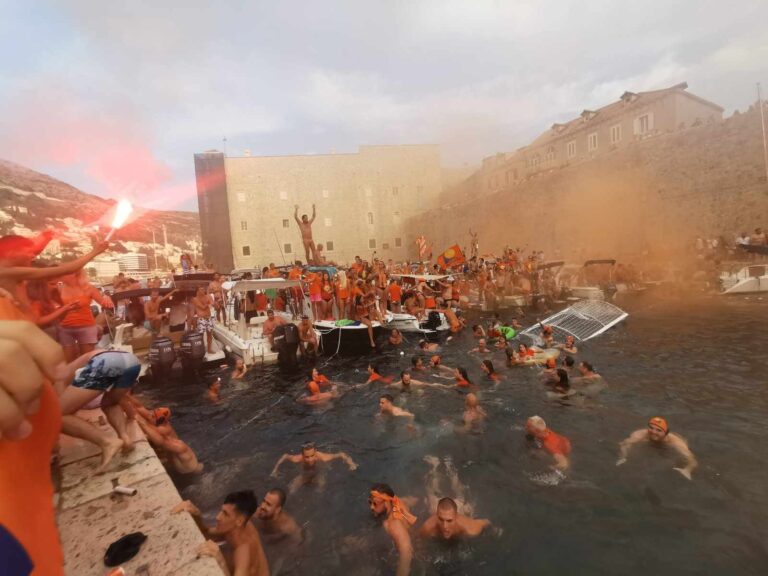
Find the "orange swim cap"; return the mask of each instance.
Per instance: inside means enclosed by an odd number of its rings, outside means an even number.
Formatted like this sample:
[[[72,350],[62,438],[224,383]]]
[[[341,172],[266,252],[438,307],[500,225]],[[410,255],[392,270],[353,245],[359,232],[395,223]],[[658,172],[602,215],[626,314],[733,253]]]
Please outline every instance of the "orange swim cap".
[[[431,364],[434,366],[435,366],[439,365],[441,361],[441,357],[438,355],[433,355],[430,360]]]
[[[663,430],[665,434],[669,431],[667,422],[664,418],[660,417],[653,417],[649,420],[648,425],[650,426],[652,425],[659,428]]]
[[[310,381],[307,386],[307,387],[309,391],[312,395],[316,395],[320,393],[320,389],[319,385],[315,382],[314,381]]]

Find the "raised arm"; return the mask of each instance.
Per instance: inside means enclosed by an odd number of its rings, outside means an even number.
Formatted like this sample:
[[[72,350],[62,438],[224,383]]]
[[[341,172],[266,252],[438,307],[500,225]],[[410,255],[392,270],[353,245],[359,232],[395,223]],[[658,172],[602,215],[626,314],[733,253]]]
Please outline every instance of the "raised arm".
[[[312,206],[312,216],[309,222],[311,223],[309,224],[313,223],[316,217],[316,208],[314,203]]]
[[[295,221],[296,219],[297,224],[301,225],[301,222],[298,217],[298,212],[299,206],[297,205],[295,205],[294,216]]]
[[[320,460],[324,462],[329,462],[336,459],[340,459],[344,461],[347,465],[351,471],[356,469],[358,467],[351,457],[348,456],[345,452],[331,453],[327,453],[317,452],[317,455]]]
[[[18,280],[25,280],[43,279],[60,276],[73,273],[81,269],[93,258],[107,249],[110,244],[103,242],[96,245],[91,252],[75,260],[58,266],[45,268],[27,267],[14,267],[0,268],[0,278],[8,278]]]
[[[299,463],[301,460],[301,456],[297,455],[283,454],[277,462],[274,467],[270,475],[272,476],[276,476],[279,468],[285,460],[295,463]]]

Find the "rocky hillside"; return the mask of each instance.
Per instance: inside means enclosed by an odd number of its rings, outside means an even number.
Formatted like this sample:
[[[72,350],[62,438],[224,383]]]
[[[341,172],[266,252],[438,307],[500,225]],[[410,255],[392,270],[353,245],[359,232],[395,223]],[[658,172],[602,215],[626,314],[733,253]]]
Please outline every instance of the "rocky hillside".
[[[56,179],[8,161],[0,160],[0,235],[14,233],[26,235],[49,228],[86,236],[82,228],[95,222],[113,206],[116,201],[89,194]],[[122,245],[117,251],[150,251],[154,230],[158,249],[163,242],[162,226],[166,227],[168,245],[168,256],[172,258],[183,251],[190,252],[200,243],[200,231],[198,214],[192,212],[148,210],[133,222],[125,226],[119,233],[119,239]],[[72,244],[81,244],[73,239]],[[68,243],[62,242],[62,248]]]

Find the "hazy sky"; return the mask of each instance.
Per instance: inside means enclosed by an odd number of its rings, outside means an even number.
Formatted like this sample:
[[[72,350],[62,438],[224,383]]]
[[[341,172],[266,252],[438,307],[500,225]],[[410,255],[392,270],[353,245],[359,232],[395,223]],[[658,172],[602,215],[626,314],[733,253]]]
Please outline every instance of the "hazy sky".
[[[523,146],[551,124],[613,101],[625,90],[640,91],[688,81],[690,91],[725,106],[727,115],[755,101],[755,83],[761,81],[768,91],[768,2],[733,0],[557,1],[330,1],[211,2],[166,0],[119,2],[71,0],[56,2],[0,0],[0,156],[62,179],[89,192],[115,197],[130,191],[145,204],[196,209],[193,153],[227,145],[229,154],[271,155],[355,151],[360,144],[440,143],[444,165],[476,164],[486,155]]]

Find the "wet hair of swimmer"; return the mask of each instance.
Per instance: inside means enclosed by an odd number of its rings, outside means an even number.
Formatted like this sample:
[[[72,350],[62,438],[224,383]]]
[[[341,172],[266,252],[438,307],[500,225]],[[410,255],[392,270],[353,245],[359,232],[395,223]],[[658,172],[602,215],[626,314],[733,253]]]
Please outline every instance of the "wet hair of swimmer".
[[[373,371],[374,373],[379,374],[379,365],[374,363],[370,363],[369,366]]]
[[[236,511],[249,519],[253,516],[258,506],[258,500],[254,492],[250,490],[233,492],[226,496],[223,503],[233,505]]]
[[[460,374],[463,379],[469,382],[469,379],[467,371],[464,367],[457,367],[456,369]]]
[[[414,367],[418,365],[419,361],[423,360],[418,356],[413,356],[411,359],[411,363]]]
[[[384,394],[379,398],[388,400],[390,403],[394,403],[394,398],[392,395],[388,394]]]
[[[437,506],[437,510],[453,510],[458,515],[458,508],[456,503],[453,499],[448,497],[444,497],[439,500]]]
[[[275,487],[270,489],[266,494],[273,494],[277,496],[279,505],[281,508],[285,505],[287,498],[285,491],[280,488]]]
[[[396,496],[393,490],[388,484],[382,483],[378,483],[371,486],[370,492],[375,491],[392,497]]]
[[[488,370],[489,374],[494,374],[495,372],[494,366],[491,360],[486,359],[482,361],[482,364],[485,365]]]
[[[571,368],[575,365],[575,360],[572,356],[566,355],[563,361],[563,364],[568,367]]]
[[[557,370],[557,375],[559,379],[558,386],[559,387],[567,389],[570,387],[568,374],[569,373],[565,370],[561,368]]]
[[[593,372],[594,370],[593,366],[591,363],[586,361],[582,361],[581,363],[588,371]]]
[[[423,349],[427,348],[427,344],[428,345],[426,340],[422,339],[423,340],[420,340],[418,344],[421,349]]]

